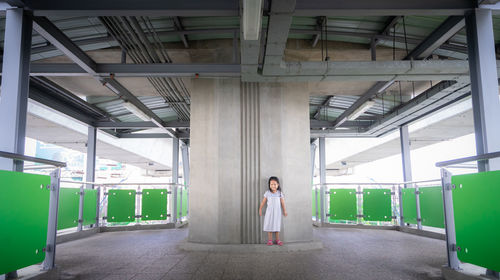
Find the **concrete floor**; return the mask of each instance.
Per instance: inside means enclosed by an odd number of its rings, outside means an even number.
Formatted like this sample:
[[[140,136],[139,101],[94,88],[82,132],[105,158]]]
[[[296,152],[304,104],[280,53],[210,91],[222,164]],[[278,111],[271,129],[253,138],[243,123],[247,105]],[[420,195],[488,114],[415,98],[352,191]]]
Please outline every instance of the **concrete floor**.
[[[34,279],[146,279],[334,279],[441,279],[440,267],[446,262],[445,241],[426,238],[390,230],[321,228],[314,230],[315,238],[323,242],[324,249],[312,251],[288,253],[211,253],[187,252],[177,249],[177,245],[187,238],[188,229],[176,229],[102,233],[83,239],[58,245],[56,263],[59,268]]]

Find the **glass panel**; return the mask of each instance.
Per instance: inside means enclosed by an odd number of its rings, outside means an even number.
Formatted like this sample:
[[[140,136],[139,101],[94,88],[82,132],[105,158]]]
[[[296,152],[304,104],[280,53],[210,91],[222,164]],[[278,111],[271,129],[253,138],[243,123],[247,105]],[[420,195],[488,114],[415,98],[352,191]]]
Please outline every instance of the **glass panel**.
[[[402,198],[403,214],[404,222],[407,223],[413,224],[417,224],[416,202],[415,188],[402,188],[401,191]]]
[[[83,221],[83,225],[88,225],[95,224],[97,220],[96,221],[97,215],[97,190],[93,189],[84,189],[84,200]]]
[[[59,198],[58,213],[58,230],[69,228],[76,227],[78,226],[79,204],[80,194],[79,196],[80,189],[74,188],[60,188]]]
[[[420,193],[419,197],[420,201],[421,211],[422,225],[427,226],[442,228],[444,228],[444,214],[442,192],[442,187],[438,186],[439,187],[429,187],[419,188]]]
[[[330,189],[330,221],[337,220],[357,220],[357,208],[356,189]]]
[[[135,221],[135,209],[136,191],[134,190],[122,189],[124,190],[108,190],[108,197],[107,222],[131,222]]]
[[[142,216],[142,220],[167,220],[167,189],[142,189],[142,210],[141,214]]]
[[[363,192],[363,213],[365,221],[392,221],[391,196],[391,189],[365,189]]]
[[[46,245],[48,216],[50,195],[50,191],[47,187],[50,183],[50,177],[48,176],[6,171],[0,171],[0,196],[3,200],[0,204],[0,211],[1,215],[0,222],[0,275],[31,265],[42,262],[46,256],[43,250]]]
[[[452,184],[456,185],[452,190],[456,235],[458,252],[458,257],[461,261],[485,267],[495,271],[500,271],[500,240],[499,236],[500,228],[500,171],[493,171],[474,174],[452,176]]]

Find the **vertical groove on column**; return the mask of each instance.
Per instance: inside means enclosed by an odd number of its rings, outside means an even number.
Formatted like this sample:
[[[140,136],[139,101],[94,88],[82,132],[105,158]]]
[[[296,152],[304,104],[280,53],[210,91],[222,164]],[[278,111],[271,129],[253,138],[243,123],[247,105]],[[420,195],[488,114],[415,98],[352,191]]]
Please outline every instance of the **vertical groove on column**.
[[[242,212],[242,218],[241,231],[242,243],[249,244],[260,243],[261,235],[261,227],[257,209],[260,201],[260,154],[259,111],[259,87],[257,83],[246,83],[242,82],[240,86],[241,94],[241,135],[242,162],[241,160],[242,196],[241,200]]]

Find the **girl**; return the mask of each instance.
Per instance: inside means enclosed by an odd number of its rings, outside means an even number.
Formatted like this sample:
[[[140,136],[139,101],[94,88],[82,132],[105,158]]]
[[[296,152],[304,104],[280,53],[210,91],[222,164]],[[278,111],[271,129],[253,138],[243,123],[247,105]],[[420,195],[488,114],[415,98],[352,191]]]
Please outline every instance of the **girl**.
[[[262,216],[262,208],[267,200],[267,209],[265,214],[263,230],[268,232],[268,240],[267,245],[273,245],[272,236],[273,231],[276,236],[276,243],[281,246],[283,245],[283,242],[279,240],[279,234],[281,222],[282,209],[285,217],[287,216],[287,212],[285,208],[284,200],[284,196],[281,190],[278,177],[273,176],[269,178],[268,185],[269,190],[265,193],[262,201],[259,208],[259,216]]]

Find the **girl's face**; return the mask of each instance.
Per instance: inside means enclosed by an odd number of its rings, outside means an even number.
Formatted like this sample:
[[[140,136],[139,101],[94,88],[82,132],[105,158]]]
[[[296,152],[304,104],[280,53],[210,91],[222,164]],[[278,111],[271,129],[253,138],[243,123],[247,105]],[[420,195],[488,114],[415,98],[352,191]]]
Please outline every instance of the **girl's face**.
[[[272,180],[270,182],[270,187],[272,192],[276,192],[278,188],[279,184],[276,181]]]

